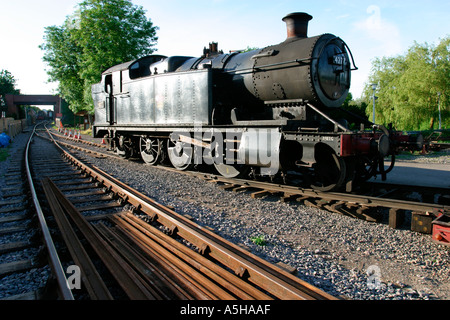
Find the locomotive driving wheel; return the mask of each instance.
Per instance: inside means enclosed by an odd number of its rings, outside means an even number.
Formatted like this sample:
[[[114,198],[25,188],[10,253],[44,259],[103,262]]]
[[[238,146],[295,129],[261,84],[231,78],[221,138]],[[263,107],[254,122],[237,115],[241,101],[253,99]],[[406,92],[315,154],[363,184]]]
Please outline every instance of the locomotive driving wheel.
[[[139,145],[141,156],[144,162],[150,165],[155,165],[159,163],[161,159],[162,151],[162,141],[159,139],[149,137],[145,136],[141,136],[140,139]]]
[[[314,166],[314,181],[310,187],[316,190],[325,192],[337,189],[342,185],[345,179],[346,173],[346,166],[345,162],[342,158],[337,156],[334,152],[325,149],[319,150],[316,154],[316,162]]]
[[[118,139],[117,140],[117,148],[115,148],[115,153],[124,158],[127,159],[135,155],[135,151],[132,139],[129,137],[125,137],[127,136],[120,135]]]
[[[177,169],[182,171],[190,169],[193,165],[192,164],[192,160],[193,148],[188,144],[184,142],[180,141],[174,141],[170,138],[167,143],[167,151],[169,159],[172,165]]]

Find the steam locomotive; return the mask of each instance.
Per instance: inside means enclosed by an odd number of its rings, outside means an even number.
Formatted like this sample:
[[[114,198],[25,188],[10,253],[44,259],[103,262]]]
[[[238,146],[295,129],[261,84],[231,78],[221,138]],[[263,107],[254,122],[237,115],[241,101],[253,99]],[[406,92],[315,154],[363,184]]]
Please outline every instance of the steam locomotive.
[[[221,175],[228,177],[257,177],[264,176],[286,178],[290,172],[310,187],[323,191],[342,189],[351,191],[356,182],[381,174],[384,179],[393,166],[396,152],[400,146],[415,146],[418,142],[408,136],[398,134],[373,123],[371,130],[350,131],[344,122],[332,118],[331,112],[342,105],[349,93],[352,71],[357,69],[347,43],[335,35],[325,34],[313,37],[307,37],[308,22],[313,18],[309,14],[296,12],[282,18],[287,26],[287,39],[281,43],[256,50],[225,53],[218,50],[217,43],[210,43],[201,57],[151,55],[112,67],[102,73],[102,82],[92,85],[92,95],[95,107],[95,122],[93,136],[105,138],[110,149],[125,157],[139,156],[151,166],[165,161],[181,171],[202,164],[213,165]],[[385,171],[384,158],[390,154],[392,162],[389,168]]]

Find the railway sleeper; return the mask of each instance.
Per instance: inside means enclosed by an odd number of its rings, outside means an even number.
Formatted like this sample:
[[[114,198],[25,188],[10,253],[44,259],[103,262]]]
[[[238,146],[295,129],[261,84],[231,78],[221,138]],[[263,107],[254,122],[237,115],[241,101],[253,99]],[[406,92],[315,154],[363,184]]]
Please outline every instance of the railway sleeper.
[[[432,222],[435,218],[434,215],[428,212],[414,212],[414,211],[410,214],[412,214],[411,219],[411,230],[417,232],[427,234],[431,234],[432,230]]]
[[[0,245],[0,254],[21,250],[28,248],[31,246],[30,242],[26,241],[18,241],[20,242],[15,242],[3,244]]]
[[[34,267],[33,261],[29,259],[25,259],[27,260],[22,260],[11,262],[0,264],[0,277],[13,273],[17,273],[22,272],[29,270]]]
[[[389,226],[394,229],[397,229],[404,223],[405,219],[405,214],[406,210],[391,208],[389,211]]]

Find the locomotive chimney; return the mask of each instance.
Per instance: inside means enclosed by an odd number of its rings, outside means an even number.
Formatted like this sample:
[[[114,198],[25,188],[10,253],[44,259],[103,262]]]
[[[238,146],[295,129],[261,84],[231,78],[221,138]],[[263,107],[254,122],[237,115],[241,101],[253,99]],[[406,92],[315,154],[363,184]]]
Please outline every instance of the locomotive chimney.
[[[295,12],[287,15],[282,20],[286,22],[287,28],[287,39],[296,38],[307,38],[308,23],[313,17],[306,13],[299,12]]]
[[[209,43],[209,48],[211,53],[216,54],[214,53],[218,53],[218,43],[216,42],[211,42],[213,43]]]

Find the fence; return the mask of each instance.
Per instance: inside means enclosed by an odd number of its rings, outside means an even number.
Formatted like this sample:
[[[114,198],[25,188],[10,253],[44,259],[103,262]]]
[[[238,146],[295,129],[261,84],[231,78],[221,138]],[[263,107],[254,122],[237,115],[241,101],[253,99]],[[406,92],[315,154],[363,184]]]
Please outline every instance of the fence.
[[[19,120],[15,120],[12,118],[0,118],[0,133],[6,132],[5,133],[12,139],[24,130],[27,126],[27,124],[26,119]]]

